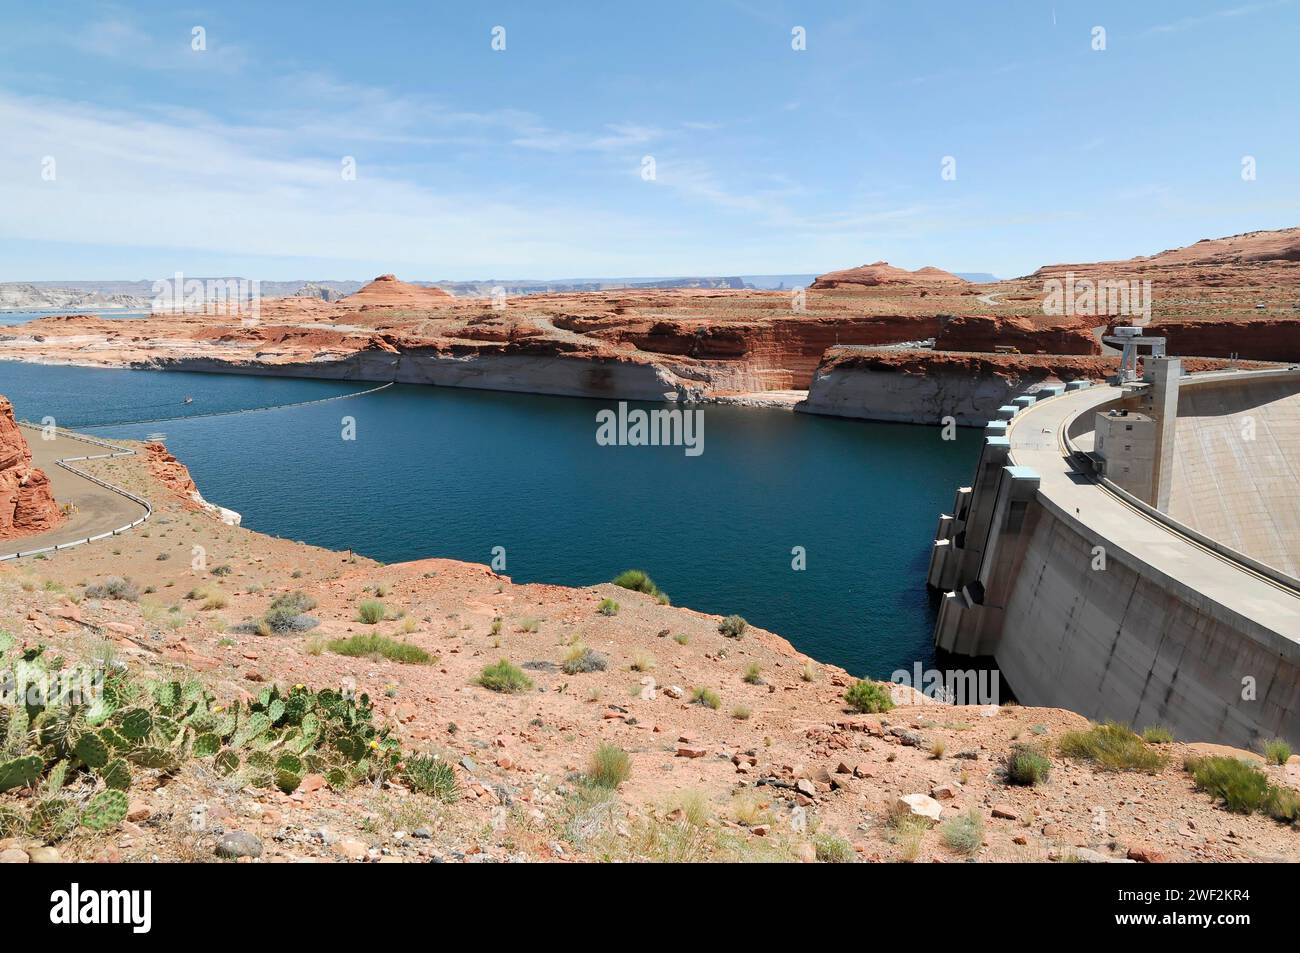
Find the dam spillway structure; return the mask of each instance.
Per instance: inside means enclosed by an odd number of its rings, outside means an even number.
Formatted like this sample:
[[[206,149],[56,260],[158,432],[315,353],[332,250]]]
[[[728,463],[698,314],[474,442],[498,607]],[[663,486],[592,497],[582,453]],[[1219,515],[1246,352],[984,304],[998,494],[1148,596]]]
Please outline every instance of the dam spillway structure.
[[[1184,374],[1180,362],[1153,346],[1140,375],[1123,371],[1108,384],[1058,384],[1004,406],[988,425],[972,485],[958,489],[952,510],[939,518],[926,582],[942,594],[933,640],[938,648],[960,655],[994,657],[1009,689],[1025,704],[1069,708],[1094,719],[1168,727],[1180,738],[1254,747],[1275,736],[1300,746],[1300,367]]]

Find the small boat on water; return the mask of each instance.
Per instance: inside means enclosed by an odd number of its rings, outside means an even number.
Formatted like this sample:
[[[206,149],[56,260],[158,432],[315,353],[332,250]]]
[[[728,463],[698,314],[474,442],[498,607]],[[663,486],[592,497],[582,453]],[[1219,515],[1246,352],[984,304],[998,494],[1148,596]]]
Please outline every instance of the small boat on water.
[[[193,403],[193,398],[190,396],[186,396],[182,402],[187,405]]]

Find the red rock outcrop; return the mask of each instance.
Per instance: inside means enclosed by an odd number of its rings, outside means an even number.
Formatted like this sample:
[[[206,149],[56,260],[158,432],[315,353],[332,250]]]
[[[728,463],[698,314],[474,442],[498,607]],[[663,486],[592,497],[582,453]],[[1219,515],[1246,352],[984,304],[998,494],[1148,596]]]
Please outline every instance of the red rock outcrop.
[[[936,340],[936,349],[955,351],[992,352],[998,347],[1009,347],[1026,354],[1094,355],[1102,353],[1100,344],[1089,326],[1091,320],[1074,321],[1064,318],[1052,324],[1026,318],[975,315],[962,315],[945,322]]]
[[[178,497],[190,508],[199,510],[200,506],[195,497],[198,489],[186,466],[167,450],[164,444],[157,442],[148,442],[143,446],[150,471],[157,480]]]
[[[1286,318],[1246,320],[1189,320],[1150,324],[1144,330],[1145,336],[1166,336],[1168,353],[1179,356],[1226,357],[1236,355],[1244,359],[1271,361],[1300,361],[1300,315],[1293,319]]]
[[[963,278],[934,267],[924,267],[914,271],[908,271],[891,265],[883,260],[871,264],[827,273],[818,277],[809,288],[813,290],[828,290],[858,287],[876,287],[884,285],[910,285],[922,287],[941,287],[947,289],[969,285]]]
[[[357,292],[342,299],[339,304],[345,307],[397,307],[416,308],[444,303],[453,296],[441,288],[420,286],[399,281],[392,273],[380,276]]]
[[[0,396],[0,539],[8,539],[42,532],[55,528],[64,518],[52,494],[48,478],[42,470],[32,467],[32,458],[29,447],[15,421],[11,402]]]

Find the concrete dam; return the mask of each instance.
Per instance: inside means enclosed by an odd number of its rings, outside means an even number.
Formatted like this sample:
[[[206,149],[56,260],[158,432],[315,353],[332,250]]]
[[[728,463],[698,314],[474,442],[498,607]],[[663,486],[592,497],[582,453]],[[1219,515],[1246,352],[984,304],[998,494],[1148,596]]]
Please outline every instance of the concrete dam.
[[[1300,368],[1184,374],[1177,359],[1148,357],[1143,374],[1108,385],[1055,385],[1003,407],[988,427],[972,484],[958,489],[951,513],[940,516],[927,583],[943,593],[934,638],[937,647],[958,654],[994,657],[1010,690],[1026,705],[1066,707],[1097,720],[1118,720],[1140,729],[1163,724],[1179,738],[1253,747],[1274,736],[1300,743]]]

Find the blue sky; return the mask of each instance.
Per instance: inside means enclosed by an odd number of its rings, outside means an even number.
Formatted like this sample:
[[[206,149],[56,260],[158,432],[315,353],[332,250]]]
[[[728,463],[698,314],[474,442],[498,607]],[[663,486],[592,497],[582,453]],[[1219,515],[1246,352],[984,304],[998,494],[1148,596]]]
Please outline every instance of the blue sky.
[[[1239,231],[1300,225],[1300,134],[1295,75],[1300,1],[934,3],[729,0],[641,3],[227,3],[4,3],[0,11],[0,280],[94,279],[226,274],[263,278],[366,278],[388,270],[413,280],[818,272],[878,260],[1014,276],[1049,262],[1126,257]],[[1258,178],[1242,181],[1242,156],[1254,156]],[[205,30],[206,51],[190,49],[194,27]],[[806,30],[806,50],[790,48],[795,26]],[[956,159],[956,179],[940,176],[945,155]],[[505,27],[505,51],[491,49],[495,26]],[[356,179],[341,175],[344,156],[356,158]],[[1105,51],[1091,49],[1097,26],[1105,28]],[[654,179],[641,174],[646,156],[654,158]]]

